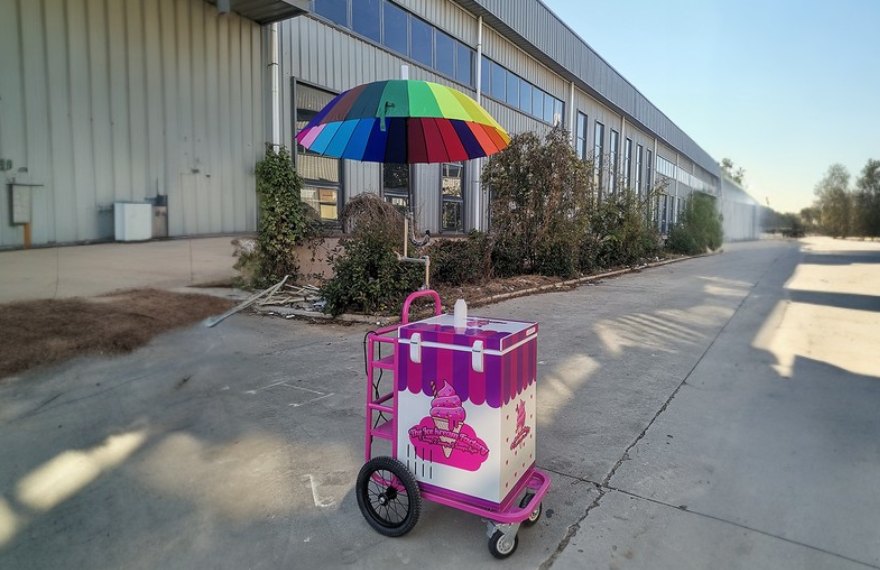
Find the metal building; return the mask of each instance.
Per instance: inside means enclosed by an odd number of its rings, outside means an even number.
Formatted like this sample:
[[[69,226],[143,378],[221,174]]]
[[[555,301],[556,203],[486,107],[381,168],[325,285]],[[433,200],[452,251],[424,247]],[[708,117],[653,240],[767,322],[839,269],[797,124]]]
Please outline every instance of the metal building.
[[[626,186],[643,191],[665,181],[665,192],[656,205],[656,222],[663,232],[677,221],[687,195],[696,190],[725,200],[718,163],[538,0],[2,0],[5,12],[0,20],[0,164],[7,191],[0,203],[0,247],[20,247],[24,242],[23,215],[34,245],[114,239],[113,204],[129,201],[154,203],[153,235],[199,235],[256,230],[258,210],[253,169],[267,143],[279,142],[293,148],[295,131],[336,93],[364,82],[400,77],[404,65],[410,77],[447,84],[474,96],[509,132],[537,131],[540,135],[558,123],[570,130],[577,153],[603,165],[602,188]],[[487,227],[486,194],[479,184],[480,162],[406,167],[334,160],[296,152],[297,165],[306,182],[303,197],[332,226],[346,200],[362,192],[374,192],[416,212],[419,228],[450,235]]]

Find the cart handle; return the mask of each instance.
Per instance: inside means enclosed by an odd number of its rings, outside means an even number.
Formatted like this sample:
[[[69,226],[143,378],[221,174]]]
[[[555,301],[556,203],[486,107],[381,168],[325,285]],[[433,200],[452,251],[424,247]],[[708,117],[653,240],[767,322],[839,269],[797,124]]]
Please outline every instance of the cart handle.
[[[434,316],[442,314],[442,305],[440,297],[437,291],[433,290],[422,290],[411,293],[406,299],[402,308],[401,319],[401,324],[408,324],[409,320],[410,306],[414,300],[421,297],[430,296],[434,298]]]

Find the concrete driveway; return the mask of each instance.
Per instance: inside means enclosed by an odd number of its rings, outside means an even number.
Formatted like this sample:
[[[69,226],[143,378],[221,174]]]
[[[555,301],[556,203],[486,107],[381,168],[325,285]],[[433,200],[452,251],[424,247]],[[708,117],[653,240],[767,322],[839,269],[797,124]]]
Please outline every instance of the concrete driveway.
[[[880,325],[880,245],[818,239],[737,244],[718,256],[692,260],[566,292],[519,299],[473,311],[490,316],[540,320],[538,463],[555,474],[542,521],[521,533],[519,549],[506,564],[514,568],[880,568],[880,413],[880,355],[876,343]],[[486,549],[485,527],[476,517],[428,504],[416,529],[401,539],[386,539],[370,529],[359,514],[351,489],[362,462],[364,326],[315,325],[240,314],[214,329],[194,328],[163,336],[130,356],[114,359],[88,358],[0,383],[0,568],[371,568],[395,566],[478,568],[498,566]]]

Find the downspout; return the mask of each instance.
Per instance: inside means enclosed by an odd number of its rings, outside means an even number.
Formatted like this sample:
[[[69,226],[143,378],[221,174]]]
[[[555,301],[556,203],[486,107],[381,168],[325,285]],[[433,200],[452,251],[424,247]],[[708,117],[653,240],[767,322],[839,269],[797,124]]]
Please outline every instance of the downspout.
[[[281,144],[281,107],[279,49],[278,32],[278,23],[273,23],[270,27],[270,44],[269,48],[270,54],[270,61],[269,66],[270,70],[271,84],[272,141],[272,145],[279,148]]]
[[[481,158],[477,158],[475,162],[474,197],[474,229],[481,232],[482,226],[483,215],[482,208],[482,190],[481,179],[483,162]],[[483,21],[482,16],[478,16],[477,44],[476,49],[477,53],[476,72],[476,100],[479,105],[482,105],[482,87],[481,83],[482,75],[482,51]]]

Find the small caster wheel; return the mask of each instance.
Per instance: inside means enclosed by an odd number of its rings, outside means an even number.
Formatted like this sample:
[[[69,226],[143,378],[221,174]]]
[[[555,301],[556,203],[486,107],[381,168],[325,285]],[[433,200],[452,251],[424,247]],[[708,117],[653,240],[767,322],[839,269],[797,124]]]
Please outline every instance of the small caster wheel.
[[[518,547],[518,536],[514,535],[512,538],[501,531],[497,529],[490,538],[488,544],[488,548],[493,557],[500,559],[504,559],[512,555]]]
[[[385,536],[396,537],[402,536],[414,528],[420,516],[421,504],[420,492],[416,479],[400,461],[389,457],[375,457],[365,464],[359,472],[356,485],[356,496],[358,505],[362,514],[373,529]]]
[[[537,506],[530,514],[528,518],[522,521],[521,525],[524,527],[530,527],[537,523],[541,516],[543,503],[541,501]],[[531,500],[533,496],[532,494],[526,494],[520,502],[520,508],[525,508]]]

